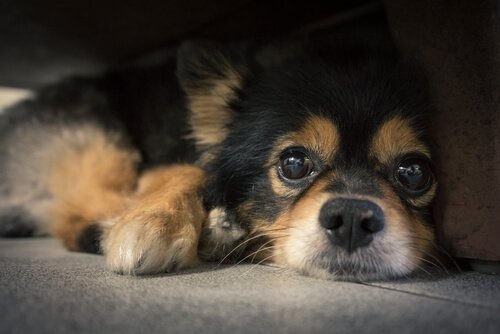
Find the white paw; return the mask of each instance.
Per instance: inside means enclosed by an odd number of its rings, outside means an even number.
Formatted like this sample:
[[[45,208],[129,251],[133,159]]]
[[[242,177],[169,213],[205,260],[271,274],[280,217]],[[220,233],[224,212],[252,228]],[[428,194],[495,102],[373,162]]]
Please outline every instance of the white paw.
[[[197,263],[197,248],[199,233],[193,224],[172,220],[182,218],[161,212],[159,213],[142,213],[138,215],[126,215],[119,218],[105,232],[102,244],[108,267],[115,272],[123,274],[136,275],[162,273],[193,266]]]

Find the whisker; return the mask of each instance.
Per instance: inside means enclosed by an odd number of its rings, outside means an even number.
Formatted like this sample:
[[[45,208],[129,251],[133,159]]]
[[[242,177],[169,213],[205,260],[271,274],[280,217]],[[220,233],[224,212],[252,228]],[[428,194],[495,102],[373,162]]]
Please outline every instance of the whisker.
[[[403,264],[405,270],[408,274],[403,274],[404,277],[408,279],[409,275],[412,271],[419,270],[425,273],[430,277],[433,278],[435,277],[432,273],[427,270],[420,264],[421,262],[425,262],[431,264],[440,269],[436,264],[422,257],[416,256],[414,256],[415,259],[419,261],[420,263],[411,260],[410,258],[407,258],[407,263],[408,261],[410,265],[414,267],[414,269],[410,271],[411,267],[410,266]],[[420,250],[419,248],[415,247],[414,248],[412,244],[407,246],[411,249]],[[397,254],[404,255],[401,252],[395,251]]]
[[[276,245],[271,245],[273,246],[262,249],[264,247],[268,244],[276,240],[276,238],[272,239],[271,239],[262,245],[257,251],[253,252],[254,255],[253,256],[251,260],[252,264],[253,263],[257,254],[261,251],[266,250],[272,247],[276,247]],[[282,237],[278,237],[280,238],[284,237],[283,235]],[[247,258],[246,256],[245,260]]]
[[[281,238],[285,236],[280,236],[282,237],[277,237],[269,240],[263,244],[255,251],[246,256],[242,259],[236,263],[236,265],[241,263],[245,261],[245,260],[253,255],[251,262],[253,262],[253,261],[255,257],[259,252],[276,246],[273,245],[265,248],[264,247],[270,243],[274,241],[278,238]]]
[[[247,274],[253,270],[258,266],[265,261],[266,261],[276,255],[277,254],[273,254],[273,255],[267,257],[263,259],[256,264],[252,265],[252,267],[248,270],[241,274],[239,277],[240,278]],[[278,255],[281,253],[277,253]]]
[[[433,275],[428,271],[425,269],[424,270],[424,266],[417,264],[413,263],[415,266],[416,264],[416,269],[422,271],[428,275],[432,278],[434,278],[434,275]],[[420,257],[415,257],[420,261],[426,262],[428,263],[432,263]]]
[[[442,254],[446,256],[446,258],[450,260],[453,265],[458,271],[460,273],[462,273],[462,270],[451,254],[442,246],[438,244],[435,240],[431,239],[429,239],[417,236],[413,236],[413,239],[418,240],[422,240],[427,242],[437,251]]]
[[[248,258],[252,256],[253,254],[253,257],[250,263],[253,263],[253,259],[254,260],[256,255],[260,252],[261,252],[272,249],[277,249],[277,247],[273,245],[268,247],[262,248],[262,247],[248,255],[237,263],[235,265],[241,264],[243,262]]]
[[[433,258],[431,259],[437,262],[437,265],[435,262],[428,260],[427,262],[432,264],[443,271],[448,275],[450,274],[445,265],[436,257],[431,253],[419,248],[416,249],[422,252],[422,253],[428,257]],[[439,267],[438,265],[439,263]]]
[[[219,265],[220,265],[232,254],[239,248],[244,245],[249,243],[251,241],[256,239],[260,237],[271,237],[267,234],[267,230],[265,233],[261,233],[246,239],[233,248],[230,252],[223,257],[222,260],[219,261]],[[276,229],[272,231],[275,232],[277,232],[284,233],[279,231],[283,230],[287,230],[285,229]]]

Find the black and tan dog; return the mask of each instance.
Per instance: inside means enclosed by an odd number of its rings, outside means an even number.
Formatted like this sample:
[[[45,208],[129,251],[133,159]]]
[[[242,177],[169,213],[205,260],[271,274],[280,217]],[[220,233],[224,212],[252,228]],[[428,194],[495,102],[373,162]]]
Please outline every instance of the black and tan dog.
[[[429,219],[429,210],[436,188],[423,130],[426,102],[421,86],[411,74],[395,61],[373,56],[340,57],[321,49],[305,50],[282,57],[272,57],[269,52],[245,46],[220,46],[204,43],[186,43],[180,50],[157,63],[117,71],[96,79],[74,79],[40,91],[37,97],[12,107],[0,119],[0,233],[5,237],[52,232],[62,239],[68,249],[78,251],[103,251],[112,271],[128,274],[146,274],[170,271],[195,265],[199,258],[221,260],[237,254],[237,258],[272,262],[280,266],[318,277],[350,279],[372,279],[404,276],[415,270],[430,256],[434,234]]]

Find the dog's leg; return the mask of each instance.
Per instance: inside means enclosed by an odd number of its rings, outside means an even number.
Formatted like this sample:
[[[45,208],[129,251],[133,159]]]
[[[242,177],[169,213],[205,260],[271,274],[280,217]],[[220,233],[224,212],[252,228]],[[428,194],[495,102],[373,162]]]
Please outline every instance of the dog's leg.
[[[54,234],[62,240],[66,248],[70,250],[96,253],[100,251],[99,242],[102,232],[102,227],[96,222],[105,220],[118,215],[129,205],[130,199],[137,184],[137,172],[136,167],[139,157],[134,150],[120,145],[112,135],[98,129],[87,129],[83,128],[72,131],[69,139],[60,141],[57,157],[53,158],[49,168],[51,171],[48,182],[54,201],[50,216],[53,223],[52,229]],[[73,137],[79,138],[78,143],[72,143]]]
[[[110,222],[110,226],[105,232],[102,243],[108,266],[115,272],[126,274],[150,274],[170,271],[195,265],[198,261],[197,252],[198,242],[203,222],[206,218],[206,213],[202,203],[201,191],[205,181],[205,173],[199,168],[189,165],[175,165],[167,167],[159,168],[148,172],[141,177],[135,202],[122,214]]]

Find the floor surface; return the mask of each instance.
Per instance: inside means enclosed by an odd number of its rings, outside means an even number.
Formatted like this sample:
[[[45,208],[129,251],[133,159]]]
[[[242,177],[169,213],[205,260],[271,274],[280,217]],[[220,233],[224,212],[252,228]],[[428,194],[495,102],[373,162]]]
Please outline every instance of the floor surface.
[[[0,333],[243,333],[500,333],[500,277],[470,272],[443,276],[429,276],[397,281],[365,284],[319,280],[272,267],[259,265],[218,266],[210,264],[196,270],[150,277],[135,277],[121,276],[108,271],[101,256],[66,252],[54,238],[35,239],[0,239]]]

